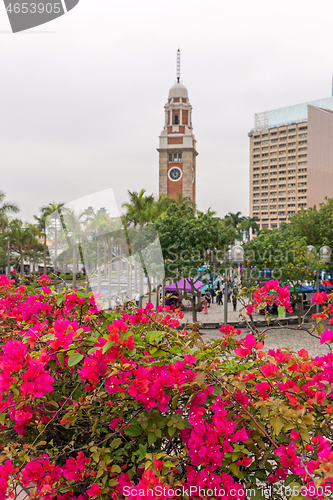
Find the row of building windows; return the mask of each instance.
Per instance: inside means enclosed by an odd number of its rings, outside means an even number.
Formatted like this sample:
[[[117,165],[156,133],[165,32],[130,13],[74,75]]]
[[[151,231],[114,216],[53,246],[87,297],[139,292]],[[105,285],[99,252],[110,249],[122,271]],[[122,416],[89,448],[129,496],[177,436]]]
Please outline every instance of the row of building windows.
[[[278,206],[278,208],[286,208],[284,207],[288,206],[288,208],[296,207],[296,203],[287,203],[289,204],[284,203],[280,203]],[[299,203],[298,206],[299,208],[306,207],[306,203]],[[262,205],[261,208],[261,210],[268,210],[268,205]],[[271,210],[275,210],[277,207],[277,205],[270,205],[269,208]],[[256,211],[260,211],[260,206],[253,206],[253,210]]]
[[[284,161],[286,160],[286,156],[282,157],[280,156],[288,154],[288,160],[296,159],[296,151],[297,150],[293,149],[292,150],[288,150],[288,152],[285,151],[287,150],[281,151],[279,153],[279,157],[278,159],[276,155],[272,157],[272,151],[269,156],[269,153],[257,154],[257,153],[253,155],[254,163],[254,164],[258,164],[259,163],[258,159],[262,158],[266,159],[270,157],[271,162],[276,162],[279,158],[279,161]],[[307,153],[303,151],[299,151],[298,154],[298,158],[303,158],[307,157]],[[275,155],[278,152],[274,152]],[[267,164],[267,160],[262,163],[266,162]]]
[[[287,164],[283,163],[285,164],[278,164],[280,165],[274,164],[275,165],[270,165],[270,169],[277,169],[279,166],[280,170],[282,168],[286,168]],[[296,166],[296,163],[294,162],[290,162],[292,163],[288,163],[288,168]],[[261,167],[255,167],[254,166],[253,171],[260,171],[260,168]],[[264,170],[268,170],[268,166],[264,166],[261,168],[262,172]],[[300,162],[299,165],[307,164],[307,162]],[[299,171],[306,171],[306,169],[299,169]]]
[[[296,128],[291,128],[293,129],[285,129],[277,131],[270,132],[270,134],[266,132],[262,134],[261,133],[261,137],[275,136],[279,133],[279,134],[294,133],[296,132]],[[301,131],[307,130],[307,126],[303,125],[305,126],[302,126],[298,127],[298,130]],[[254,138],[260,138],[260,133],[259,135],[255,135]]]
[[[169,162],[174,161],[174,162],[181,161],[182,161],[182,153],[169,153]]]
[[[273,141],[276,142],[278,140],[282,141],[288,139],[293,139],[296,137],[296,133],[296,129],[292,129],[288,130],[280,130],[279,133],[279,138],[277,138],[277,132],[265,133],[261,135],[254,135],[253,138],[255,140],[262,139],[267,142],[270,139],[273,143]],[[307,131],[308,127],[304,126],[305,127],[299,127],[298,132],[303,132]],[[299,136],[305,134],[301,133],[303,134],[299,134]],[[291,134],[295,134],[295,135],[289,135]]]
[[[258,172],[253,174],[253,178],[256,179],[260,178],[268,177],[269,173],[271,177],[272,176],[280,175],[286,175],[287,171],[285,170],[280,170],[278,171],[274,169],[269,172],[261,172],[261,174]],[[296,169],[292,169],[288,170],[288,175],[295,174],[296,174]],[[307,169],[305,168],[301,168],[303,169],[299,169],[298,172],[301,173],[307,172]]]

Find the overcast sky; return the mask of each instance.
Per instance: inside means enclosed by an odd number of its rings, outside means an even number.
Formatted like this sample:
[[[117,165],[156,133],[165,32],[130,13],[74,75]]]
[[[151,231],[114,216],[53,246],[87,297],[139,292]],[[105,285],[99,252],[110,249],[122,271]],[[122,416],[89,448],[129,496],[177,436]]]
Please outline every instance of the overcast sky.
[[[306,2],[297,0],[273,2],[258,0],[170,0],[166,1],[152,0],[80,0],[78,6],[61,18],[27,32],[12,34],[4,7],[0,4],[0,114],[1,190],[5,191],[9,200],[18,201],[23,219],[31,219],[41,205],[51,202],[68,202],[96,191],[113,187],[119,206],[126,198],[127,189],[158,193],[158,138],[164,123],[164,105],[176,75],[176,52],[179,43],[182,53],[181,78],[188,91],[193,110],[193,123],[199,155],[197,161],[197,201],[200,211],[211,207],[222,216],[231,211],[249,214],[249,130],[253,127],[255,113],[330,96],[333,67],[332,32],[333,2],[324,0]]]

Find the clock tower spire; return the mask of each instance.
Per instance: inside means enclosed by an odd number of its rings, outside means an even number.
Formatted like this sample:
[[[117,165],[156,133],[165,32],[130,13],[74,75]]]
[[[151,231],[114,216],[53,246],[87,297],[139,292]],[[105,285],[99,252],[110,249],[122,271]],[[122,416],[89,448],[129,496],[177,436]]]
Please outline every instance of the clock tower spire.
[[[163,193],[172,198],[177,199],[178,193],[185,198],[189,198],[196,204],[196,157],[198,154],[196,150],[196,142],[192,125],[192,107],[188,98],[188,92],[185,86],[180,82],[180,49],[177,50],[177,78],[176,82],[170,89],[167,103],[164,107],[165,111],[165,120],[164,127],[159,138],[159,194]]]

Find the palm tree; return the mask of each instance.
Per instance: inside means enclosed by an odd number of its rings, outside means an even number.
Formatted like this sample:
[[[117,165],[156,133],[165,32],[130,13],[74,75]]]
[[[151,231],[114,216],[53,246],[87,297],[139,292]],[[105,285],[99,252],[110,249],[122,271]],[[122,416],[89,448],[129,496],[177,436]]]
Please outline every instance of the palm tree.
[[[18,219],[14,219],[10,224],[10,228],[13,242],[20,256],[20,274],[22,279],[24,275],[24,251],[28,245],[30,236],[30,230],[28,226],[24,225],[22,221]]]
[[[54,221],[54,225],[53,229],[54,233],[54,268],[55,286],[57,286],[57,280],[58,276],[57,272],[58,262],[58,233],[57,220],[59,216],[63,227],[63,216],[62,211],[64,207],[65,203],[58,203],[52,202],[45,206],[41,208],[43,214],[47,216],[47,223],[50,219]]]
[[[146,192],[143,188],[139,193],[128,191],[130,201],[123,204],[122,207],[127,209],[127,213],[125,215],[127,225],[131,224],[135,227],[139,226],[139,238],[141,238],[143,227],[154,219],[156,215],[156,203],[153,195],[145,195]],[[141,271],[139,274],[140,302],[140,308],[142,304],[143,286],[143,276]],[[140,251],[139,253],[141,264],[141,269],[145,270],[145,265]],[[151,294],[151,286],[148,274],[146,273],[148,278],[149,297]]]
[[[244,220],[244,217],[242,216],[240,211],[239,211],[236,213],[229,212],[225,217],[226,226],[227,225],[233,227],[237,229],[239,224]]]
[[[83,213],[77,214],[73,209],[66,207],[63,211],[64,214],[62,223],[66,238],[70,240],[72,248],[73,262],[73,288],[76,288],[76,283],[77,261],[77,242],[79,238],[82,231],[82,225],[81,220],[83,216]]]
[[[42,246],[38,240],[38,236],[40,235],[39,230],[36,225],[32,224],[28,224],[27,227],[28,232],[27,237],[27,246],[30,251],[32,250],[33,273],[35,276],[36,262],[36,251],[41,250]]]
[[[19,209],[16,203],[6,202],[5,203],[5,198],[6,196],[4,192],[0,190],[0,220],[1,232],[3,232],[5,228],[5,226],[8,221],[8,215],[11,213],[18,213]]]
[[[260,231],[260,227],[257,222],[257,217],[252,217],[254,218],[249,217],[248,218],[244,218],[242,222],[239,225],[240,229],[241,229],[247,232],[248,235],[250,231],[251,228],[255,233],[258,233]]]
[[[177,195],[176,199],[170,198],[168,198],[169,202],[169,204],[171,203],[175,203],[180,206],[181,205],[185,205],[193,209],[194,210],[196,209],[196,205],[195,204],[190,197],[184,197],[184,195],[183,194],[178,192]]]
[[[53,202],[48,205],[40,207],[41,216],[33,216],[37,223],[37,226],[39,229],[43,238],[44,250],[44,274],[47,274],[47,241],[46,226],[48,217],[52,216],[52,214],[58,210],[61,217],[61,210],[64,205],[63,203],[57,204]]]
[[[44,265],[44,273],[46,276],[47,272],[47,266],[46,262],[47,256],[47,244],[46,225],[47,215],[42,214],[40,217],[36,216],[34,216],[34,218],[37,223],[37,227],[41,236],[43,237],[44,253],[43,257]]]
[[[11,250],[12,236],[10,226],[10,221],[8,217],[7,217],[3,219],[4,226],[3,224],[3,231],[1,235],[1,241],[5,244],[7,260],[7,267],[6,265],[7,271],[7,276],[11,275],[10,274],[10,254]]]

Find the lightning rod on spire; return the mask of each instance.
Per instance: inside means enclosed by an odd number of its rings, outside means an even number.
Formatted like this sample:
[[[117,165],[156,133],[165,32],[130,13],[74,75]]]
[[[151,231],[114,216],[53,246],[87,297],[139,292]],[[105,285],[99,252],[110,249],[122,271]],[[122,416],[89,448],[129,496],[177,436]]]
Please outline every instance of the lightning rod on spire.
[[[180,50],[178,47],[177,54],[177,83],[180,83],[180,77],[181,63],[180,59],[181,55]]]

